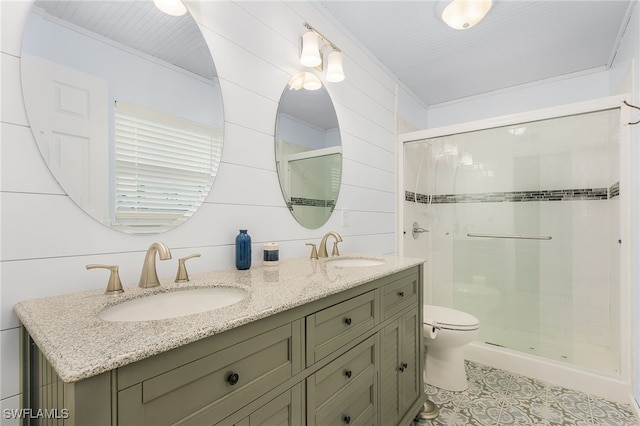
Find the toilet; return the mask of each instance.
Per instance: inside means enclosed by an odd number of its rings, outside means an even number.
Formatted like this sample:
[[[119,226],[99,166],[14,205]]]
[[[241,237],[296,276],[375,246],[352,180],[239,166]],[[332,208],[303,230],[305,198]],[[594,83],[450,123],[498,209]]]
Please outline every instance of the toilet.
[[[424,334],[424,341],[426,348],[424,379],[425,383],[443,389],[453,391],[464,391],[468,387],[463,354],[463,346],[472,341],[478,333],[479,327],[479,320],[474,316],[465,312],[445,307],[432,305],[424,305],[424,322],[423,326]]]

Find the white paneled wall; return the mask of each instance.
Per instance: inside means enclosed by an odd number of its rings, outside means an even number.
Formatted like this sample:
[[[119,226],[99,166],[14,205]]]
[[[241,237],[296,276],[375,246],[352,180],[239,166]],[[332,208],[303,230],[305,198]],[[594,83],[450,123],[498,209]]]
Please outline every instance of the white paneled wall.
[[[2,108],[1,112],[0,169],[1,296],[0,313],[2,408],[19,408],[18,360],[18,321],[11,308],[19,300],[105,287],[107,277],[96,271],[86,271],[84,265],[91,263],[119,264],[123,283],[137,283],[146,249],[153,241],[164,241],[172,250],[174,260],[157,262],[159,277],[174,276],[178,257],[198,252],[203,256],[190,263],[190,273],[196,273],[234,267],[233,241],[240,227],[248,229],[254,241],[254,262],[259,263],[261,242],[280,241],[282,258],[307,256],[306,241],[318,241],[327,230],[336,230],[344,236],[343,251],[389,254],[395,252],[395,82],[309,2],[234,2],[228,1],[186,2],[209,44],[220,77],[225,113],[225,137],[222,163],[211,193],[203,206],[188,222],[176,229],[158,236],[130,236],[108,229],[84,214],[62,191],[46,167],[33,140],[23,106],[20,75],[20,47],[23,28],[31,1],[0,1]],[[282,198],[275,168],[273,137],[278,100],[289,78],[301,68],[298,62],[298,43],[307,21],[343,49],[346,81],[328,86],[340,123],[344,151],[343,180],[335,213],[324,227],[313,231],[302,228],[289,213]],[[349,226],[342,226],[342,209],[348,209]]]

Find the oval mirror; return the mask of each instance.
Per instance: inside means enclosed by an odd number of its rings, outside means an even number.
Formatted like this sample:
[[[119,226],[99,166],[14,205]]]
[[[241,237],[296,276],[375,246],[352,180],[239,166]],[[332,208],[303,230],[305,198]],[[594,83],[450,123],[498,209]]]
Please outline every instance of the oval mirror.
[[[208,47],[192,15],[170,16],[157,9],[152,1],[45,1],[35,1],[25,27],[21,60],[21,74],[25,106],[30,125],[40,151],[56,180],[75,203],[99,222],[123,232],[138,234],[163,232],[181,224],[195,213],[210,191],[218,169],[222,151],[223,119],[222,99],[216,70]]]
[[[335,207],[341,183],[342,165],[341,139],[336,112],[328,92],[324,86],[316,90],[307,90],[295,82],[299,80],[296,75],[289,83],[281,96],[277,113],[275,136],[275,151],[278,176],[283,195],[289,209],[297,221],[306,228],[314,229],[322,226],[328,221]]]

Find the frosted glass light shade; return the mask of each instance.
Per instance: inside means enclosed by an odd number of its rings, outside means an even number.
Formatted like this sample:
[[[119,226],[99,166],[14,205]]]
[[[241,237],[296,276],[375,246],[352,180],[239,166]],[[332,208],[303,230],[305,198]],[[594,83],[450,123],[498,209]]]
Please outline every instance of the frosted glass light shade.
[[[155,6],[162,11],[167,14],[174,16],[181,16],[187,13],[187,10],[181,0],[153,0]]]
[[[328,56],[328,60],[326,76],[326,80],[330,82],[338,82],[343,81],[345,77],[343,69],[342,60],[342,55],[340,51],[335,50],[330,52]]]
[[[307,31],[303,36],[302,51],[300,59],[300,63],[304,66],[309,67],[315,67],[321,64],[322,60],[319,50],[319,45],[318,36],[312,31]]]
[[[451,27],[455,29],[467,29],[472,27],[482,20],[491,8],[492,6],[492,0],[452,0],[444,9],[441,16],[444,22]]]
[[[317,90],[321,88],[322,84],[319,78],[313,74],[309,72],[304,71],[298,73],[291,78],[288,83],[289,85],[289,90],[299,90],[303,88],[307,90]]]
[[[322,87],[322,83],[319,78],[315,75],[311,73],[307,72],[305,72],[304,82],[303,84],[303,88],[307,90],[317,90],[321,88]]]

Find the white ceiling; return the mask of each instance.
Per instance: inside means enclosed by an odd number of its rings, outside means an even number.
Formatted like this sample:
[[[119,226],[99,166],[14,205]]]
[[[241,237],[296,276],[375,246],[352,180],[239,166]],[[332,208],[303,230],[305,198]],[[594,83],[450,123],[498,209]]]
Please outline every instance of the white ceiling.
[[[437,17],[438,0],[408,1],[374,1],[330,0],[317,2],[316,6],[367,49],[412,92],[426,105],[432,105],[519,85],[573,73],[605,69],[610,66],[634,4],[634,0],[573,0],[569,1],[507,0],[494,0],[492,8],[483,21],[468,30],[453,30]]]
[[[46,18],[73,28],[77,27],[156,58],[192,72],[204,78],[213,80],[216,76],[216,70],[208,47],[197,24],[190,14],[178,17],[165,14],[155,7],[152,1],[126,0],[111,1],[107,0],[41,0],[35,2],[33,10]]]

